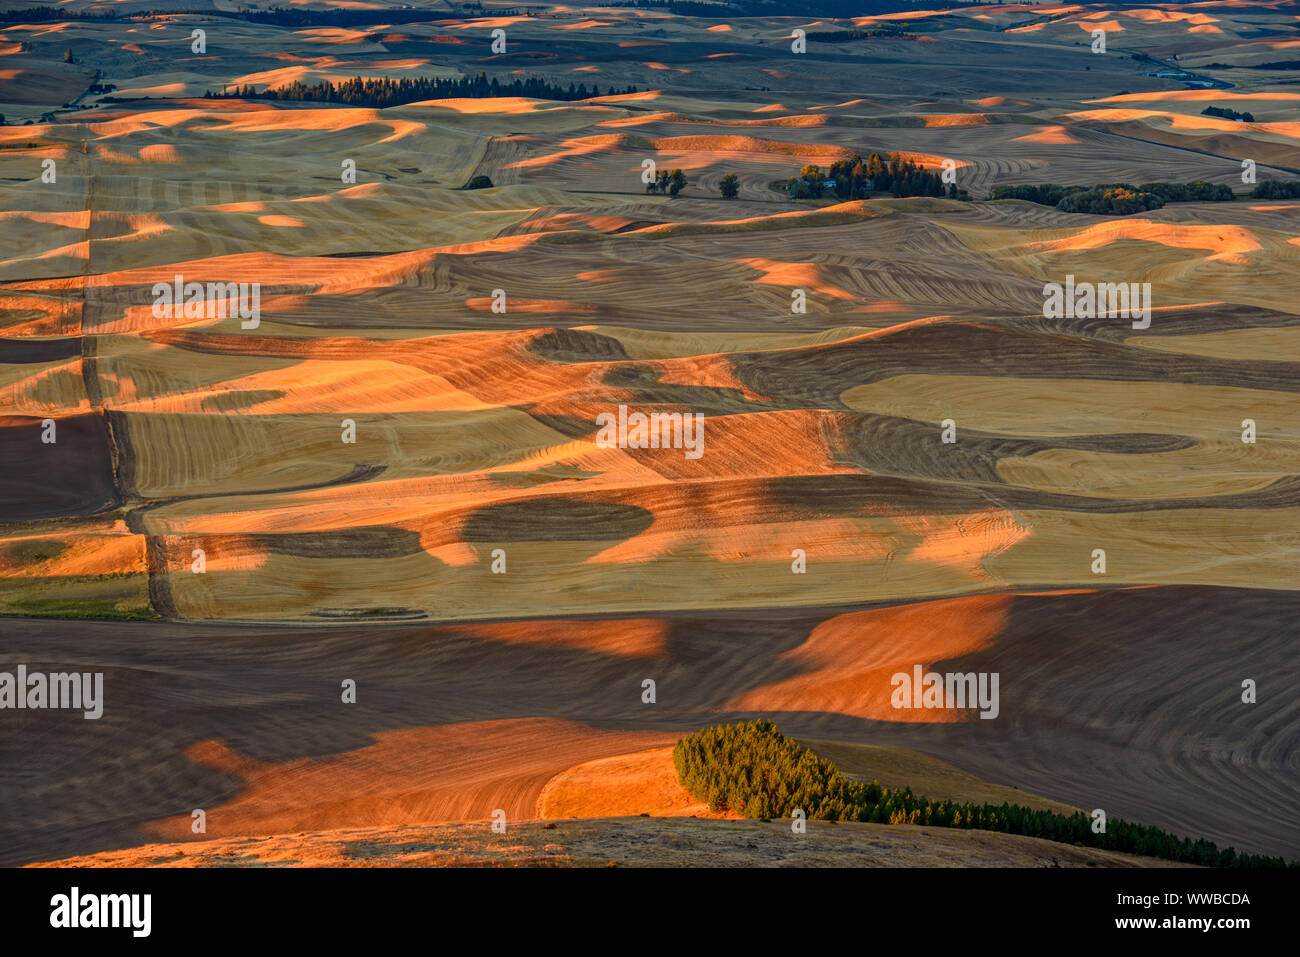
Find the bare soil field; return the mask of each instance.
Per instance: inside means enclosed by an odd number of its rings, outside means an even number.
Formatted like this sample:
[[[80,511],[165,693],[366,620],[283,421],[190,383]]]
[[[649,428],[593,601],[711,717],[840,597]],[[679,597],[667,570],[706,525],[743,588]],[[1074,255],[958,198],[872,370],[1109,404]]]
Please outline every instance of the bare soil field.
[[[969,597],[874,608],[796,609],[490,623],[283,627],[9,619],[0,655],[36,670],[103,670],[105,713],[95,722],[65,711],[10,711],[0,749],[9,813],[0,824],[4,863],[22,863],[186,838],[193,808],[207,810],[207,838],[487,818],[499,807],[510,821],[582,813],[573,804],[537,804],[591,761],[668,748],[683,732],[763,714],[859,776],[972,800],[1043,799],[1205,837],[1246,850],[1296,855],[1300,841],[1290,808],[1300,776],[1290,632],[1297,599],[1291,592],[1173,587]],[[972,712],[891,711],[891,674],[919,659],[939,670],[998,672],[1003,690],[998,720],[981,720]],[[601,790],[578,787],[593,811],[617,816],[687,807],[661,760],[648,769],[628,768]],[[1259,676],[1260,702],[1248,709],[1238,703],[1241,677]],[[656,807],[644,802],[646,772],[671,796]],[[863,744],[920,751],[932,761],[874,753]],[[356,704],[341,703],[343,680],[356,681]],[[644,679],[656,680],[657,703],[642,703]]]

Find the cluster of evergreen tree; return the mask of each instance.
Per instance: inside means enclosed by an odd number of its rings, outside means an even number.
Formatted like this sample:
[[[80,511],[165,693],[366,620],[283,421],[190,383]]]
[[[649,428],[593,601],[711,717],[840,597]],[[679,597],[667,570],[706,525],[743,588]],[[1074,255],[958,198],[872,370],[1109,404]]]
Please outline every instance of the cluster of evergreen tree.
[[[872,192],[888,191],[897,197],[923,196],[968,198],[953,185],[945,185],[940,175],[925,169],[912,160],[893,154],[887,157],[872,152],[866,159],[857,154],[832,163],[827,174],[814,164],[805,165],[798,176],[787,181],[786,188],[791,198],[818,198],[826,195],[828,190],[841,200],[865,199]]]
[[[1064,212],[1123,215],[1160,208],[1167,202],[1230,201],[1234,198],[1231,188],[1224,184],[1214,184],[1199,180],[1189,183],[1153,182],[1136,185],[1125,183],[1099,184],[1091,187],[1050,184],[1026,184],[994,187],[992,199],[1018,199],[1054,207]]]
[[[682,16],[716,19],[735,15],[739,13],[738,7],[730,3],[716,3],[696,2],[696,0],[609,0],[609,2],[596,2],[594,6],[618,8],[665,9],[674,14]]]
[[[723,3],[709,4],[680,0],[596,0],[594,6],[667,9],[682,15],[716,19],[736,16],[763,17],[849,18],[916,10],[915,0],[727,0]],[[966,7],[996,4],[997,0],[945,0],[944,8]]]
[[[117,19],[116,11],[97,12],[88,10],[75,11],[53,6],[40,6],[20,9],[0,10],[0,22],[43,22],[59,20],[92,20]]]
[[[1246,122],[1255,122],[1253,114],[1246,112],[1239,112],[1229,108],[1224,108],[1213,106],[1207,106],[1202,112],[1203,115],[1235,120],[1240,119]]]
[[[714,726],[678,740],[672,756],[680,782],[696,798],[707,802],[713,811],[731,810],[762,819],[791,816],[795,809],[802,809],[809,820],[833,820],[983,829],[1017,834],[1200,865],[1223,867],[1294,867],[1283,859],[1237,853],[1233,848],[1220,849],[1210,841],[1179,838],[1160,829],[1109,818],[1103,833],[1094,833],[1091,819],[1082,812],[1070,815],[1007,804],[997,805],[934,801],[915,795],[910,788],[888,789],[874,781],[868,785],[845,777],[833,764],[781,734],[771,720],[761,719],[746,723]]]
[[[1232,201],[1234,197],[1231,188],[1225,184],[1214,184],[1199,180],[1188,183],[1152,182],[1139,184],[1137,190],[1150,193],[1167,202],[1177,202]]]
[[[1212,63],[1206,64],[1201,69],[1245,69],[1268,70],[1300,70],[1300,60],[1288,60],[1266,62],[1250,65],[1242,64]]]
[[[1250,193],[1251,198],[1264,199],[1293,199],[1300,198],[1300,181],[1283,181],[1272,180],[1258,183]]]
[[[0,11],[0,22],[41,22],[59,20],[145,19],[162,16],[196,15],[243,20],[249,22],[296,28],[306,26],[356,27],[379,24],[392,25],[443,20],[470,19],[486,16],[487,12],[481,3],[473,2],[448,11],[392,8],[360,9],[316,9],[285,7],[226,11],[210,9],[140,10],[119,14],[112,10],[101,12],[85,9],[79,11],[49,6]],[[527,7],[491,10],[491,16],[523,16],[531,13]]]
[[[675,197],[688,184],[684,173],[679,167],[670,171],[658,170],[654,181],[646,185],[646,192],[654,192],[665,193]]]
[[[996,186],[992,192],[991,199],[1016,199],[1049,206],[1056,206],[1068,194],[1086,189],[1081,186],[1063,186],[1055,184],[1019,184]]]
[[[1127,184],[1108,184],[1069,193],[1057,204],[1056,209],[1066,212],[1106,215],[1126,215],[1161,208],[1165,201],[1153,193],[1139,190]]]
[[[834,43],[839,43],[871,38],[913,39],[916,35],[907,33],[901,27],[882,27],[880,28],[806,32],[807,41]]]
[[[449,78],[371,78],[355,77],[336,84],[328,81],[308,85],[298,81],[283,87],[258,92],[251,84],[218,93],[208,91],[206,98],[228,98],[323,102],[382,108],[429,99],[506,97],[514,96],[554,100],[581,100],[602,95],[598,86],[570,83],[567,88],[536,77],[501,81],[481,73],[473,77]],[[609,88],[609,95],[637,92],[635,87],[629,86],[623,89]]]
[[[262,10],[243,10],[233,15],[251,22],[290,27],[314,26],[355,27],[379,24],[402,24],[440,20],[475,18],[485,16],[485,11],[481,4],[464,4],[460,10],[443,11],[391,8],[363,9],[316,9],[275,7]],[[519,9],[512,8],[501,10],[493,9],[492,16],[520,16],[525,14]]]

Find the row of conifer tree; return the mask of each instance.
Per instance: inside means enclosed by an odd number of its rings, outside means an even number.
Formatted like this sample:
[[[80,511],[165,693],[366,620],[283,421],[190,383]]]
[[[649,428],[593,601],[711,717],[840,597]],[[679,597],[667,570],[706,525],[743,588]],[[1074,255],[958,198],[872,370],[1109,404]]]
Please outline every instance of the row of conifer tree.
[[[754,819],[789,818],[801,808],[809,820],[832,820],[982,829],[1042,838],[1058,842],[1215,867],[1297,867],[1281,858],[1238,853],[1232,848],[1221,849],[1208,840],[1192,840],[1155,828],[1110,817],[1101,831],[1095,830],[1093,819],[1081,812],[1070,815],[1005,803],[1000,805],[931,800],[914,794],[910,788],[892,789],[849,779],[830,762],[781,734],[773,722],[762,718],[751,722],[711,727],[678,740],[672,755],[680,783],[696,798],[707,802],[713,811],[734,810]]]
[[[480,73],[474,76],[418,78],[355,77],[336,83],[325,80],[310,85],[297,81],[281,87],[259,90],[248,84],[218,92],[208,91],[206,97],[321,102],[380,108],[431,99],[517,97],[572,101],[605,95],[595,83],[590,88],[584,83],[562,85],[537,77],[520,78],[504,81]],[[638,92],[634,86],[617,88],[610,86],[608,95]]]

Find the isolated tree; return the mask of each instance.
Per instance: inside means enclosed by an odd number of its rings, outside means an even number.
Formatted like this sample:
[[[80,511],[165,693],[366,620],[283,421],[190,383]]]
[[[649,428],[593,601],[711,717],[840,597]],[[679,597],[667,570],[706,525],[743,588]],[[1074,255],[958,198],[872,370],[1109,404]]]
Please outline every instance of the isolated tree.
[[[72,52],[70,48],[66,48],[64,56],[64,61],[68,63],[74,63],[76,62]]]
[[[723,198],[728,199],[734,199],[738,196],[739,190],[739,180],[736,174],[732,173],[727,173],[721,180],[719,184],[719,190]]]
[[[489,176],[483,175],[476,175],[470,179],[464,188],[469,189],[491,188],[493,184]]]
[[[668,180],[668,191],[673,198],[686,187],[687,183],[686,178],[683,172],[679,167],[670,172]]]

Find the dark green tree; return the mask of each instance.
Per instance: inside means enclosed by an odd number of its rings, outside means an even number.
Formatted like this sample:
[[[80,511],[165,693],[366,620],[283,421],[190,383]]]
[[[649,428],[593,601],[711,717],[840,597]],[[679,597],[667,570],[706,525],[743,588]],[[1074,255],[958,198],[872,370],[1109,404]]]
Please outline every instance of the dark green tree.
[[[1252,198],[1263,199],[1291,199],[1300,198],[1300,181],[1290,181],[1269,180],[1256,184],[1250,194]]]
[[[1180,838],[1159,829],[1110,817],[1105,833],[1093,833],[1090,818],[1081,812],[1068,815],[1011,804],[993,805],[928,800],[905,787],[892,789],[847,779],[833,764],[781,734],[770,720],[760,719],[749,723],[711,727],[678,740],[672,756],[681,784],[698,799],[707,801],[713,811],[734,810],[751,817],[789,817],[795,808],[803,809],[810,820],[841,820],[994,830],[1207,866],[1232,867],[1271,867],[1296,866],[1281,859],[1239,854],[1232,848],[1220,849],[1209,841]]]
[[[814,164],[808,164],[801,169],[799,176],[807,184],[808,195],[814,198],[822,197],[824,190],[824,185],[826,177],[818,166]]]

